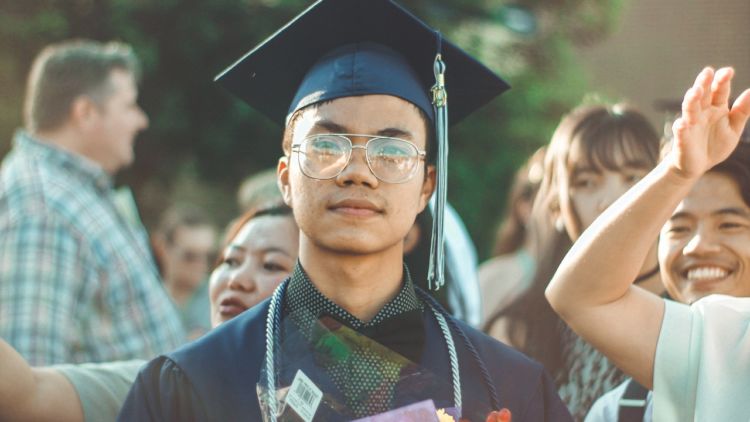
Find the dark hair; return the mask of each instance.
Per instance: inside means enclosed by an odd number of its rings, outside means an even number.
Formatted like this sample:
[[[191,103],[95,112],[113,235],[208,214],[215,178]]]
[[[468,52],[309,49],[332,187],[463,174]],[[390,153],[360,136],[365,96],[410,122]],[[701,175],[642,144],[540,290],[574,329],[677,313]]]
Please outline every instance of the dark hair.
[[[750,143],[744,142],[740,142],[734,151],[730,154],[728,158],[710,169],[709,172],[722,173],[732,178],[738,185],[742,199],[749,208],[750,206]]]
[[[281,201],[282,196],[277,183],[276,167],[273,167],[254,174],[244,179],[237,191],[237,202],[240,210],[245,211],[255,208],[262,207],[266,204],[270,205]]]
[[[569,153],[576,142],[586,154],[587,164],[597,169],[618,170],[618,156],[624,156],[626,161],[640,162],[646,168],[654,168],[659,159],[660,136],[643,114],[624,104],[607,105],[606,104],[580,106],[564,117],[553,135],[549,145],[545,165],[545,178],[548,182],[539,189],[546,191],[544,195],[550,209],[554,211],[559,210],[558,194],[561,185],[567,185],[567,180],[557,180],[562,176],[569,177],[573,169]],[[582,232],[580,221],[576,221],[575,231]]]
[[[291,144],[293,136],[294,126],[304,111],[317,108],[336,100],[332,99],[312,104],[295,111],[288,120],[286,127],[285,127],[282,139],[282,149],[285,155],[289,155],[291,150]],[[425,163],[430,164],[434,164],[436,158],[435,154],[436,148],[435,141],[434,126],[429,118],[422,109],[412,104],[415,110],[417,110],[425,126],[426,139],[425,146],[426,156]]]
[[[111,92],[109,78],[112,71],[118,69],[131,73],[137,80],[141,74],[138,61],[130,46],[116,42],[103,43],[89,40],[72,40],[48,46],[41,51],[34,61],[28,77],[24,109],[26,127],[30,132],[55,129],[67,120],[73,100],[82,95],[89,96],[97,105],[102,105]]]
[[[560,177],[567,177],[570,171],[569,152],[574,142],[579,142],[590,165],[617,170],[617,154],[621,153],[630,158],[645,158],[652,168],[658,162],[659,136],[644,116],[635,110],[622,105],[594,105],[578,107],[564,117],[553,135],[545,156],[543,178],[533,206],[532,218],[529,224],[529,233],[532,237],[532,251],[536,264],[536,271],[531,287],[509,306],[499,310],[487,320],[484,328],[487,332],[499,319],[508,318],[508,334],[512,344],[524,353],[541,362],[553,376],[558,385],[566,382],[568,369],[564,364],[562,331],[563,323],[547,302],[544,291],[553,274],[572,245],[572,241],[566,232],[555,229],[552,216],[559,211],[559,201]]]
[[[162,236],[167,243],[174,243],[175,234],[180,227],[212,226],[212,223],[207,214],[200,208],[194,205],[178,204],[170,207],[163,213],[156,231],[156,233]]]
[[[215,263],[214,268],[218,267],[222,261],[221,253],[228,247],[231,242],[239,233],[246,224],[251,220],[264,216],[292,216],[293,213],[291,207],[280,201],[271,203],[254,208],[248,210],[231,222],[225,232],[220,250],[220,255]]]
[[[543,162],[546,148],[542,147],[537,150],[520,169],[516,172],[505,207],[502,220],[496,234],[495,242],[492,252],[492,256],[498,256],[513,253],[523,246],[527,233],[528,218],[519,214],[519,206],[524,202],[532,204],[541,182]]]

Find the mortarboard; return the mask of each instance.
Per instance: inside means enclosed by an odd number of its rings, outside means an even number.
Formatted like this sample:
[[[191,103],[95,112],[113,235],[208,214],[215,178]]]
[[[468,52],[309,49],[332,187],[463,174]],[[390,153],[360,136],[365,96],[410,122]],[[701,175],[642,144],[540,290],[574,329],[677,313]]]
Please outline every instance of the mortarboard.
[[[320,0],[314,4],[218,75],[215,80],[228,90],[283,127],[294,112],[310,104],[342,97],[372,94],[386,94],[400,97],[419,107],[434,122],[437,147],[437,183],[429,275],[430,284],[440,288],[444,280],[443,215],[447,183],[447,127],[459,121],[509,88],[508,84],[483,65],[392,0]],[[448,111],[446,92],[450,93],[450,111]]]

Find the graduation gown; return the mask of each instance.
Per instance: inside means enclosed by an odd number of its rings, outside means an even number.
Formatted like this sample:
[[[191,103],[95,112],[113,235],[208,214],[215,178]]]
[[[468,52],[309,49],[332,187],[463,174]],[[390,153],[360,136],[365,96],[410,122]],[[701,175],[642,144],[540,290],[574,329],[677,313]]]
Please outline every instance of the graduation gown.
[[[117,421],[262,421],[256,390],[264,360],[266,317],[270,302],[266,300],[197,340],[171,353],[156,358],[141,370],[130,392]],[[512,411],[513,422],[530,421],[572,421],[571,416],[557,395],[554,384],[540,365],[511,348],[458,321],[454,321],[462,328],[484,362],[495,384],[500,405]],[[480,413],[489,414],[491,400],[476,362],[462,339],[451,329],[458,354],[464,407],[477,404],[488,406]],[[425,341],[423,357],[419,363],[439,377],[450,382],[450,361],[440,327],[430,311],[423,312]],[[425,391],[425,397],[434,399],[436,407],[451,407],[453,399],[449,393],[436,397]],[[315,414],[315,420],[333,420],[320,412]]]

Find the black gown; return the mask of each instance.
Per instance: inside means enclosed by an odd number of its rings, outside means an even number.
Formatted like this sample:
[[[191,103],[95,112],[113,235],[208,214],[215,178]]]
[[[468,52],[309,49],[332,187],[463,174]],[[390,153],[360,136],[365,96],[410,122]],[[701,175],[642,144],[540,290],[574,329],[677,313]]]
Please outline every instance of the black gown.
[[[266,320],[269,304],[267,300],[209,333],[200,339],[166,355],[156,358],[141,370],[119,416],[118,421],[262,421],[256,388],[260,378],[265,354]],[[557,395],[554,384],[540,365],[511,348],[458,321],[453,320],[477,351],[495,385],[499,407],[510,409],[514,422],[529,421],[572,421],[571,416]],[[447,380],[442,387],[424,389],[422,399],[433,399],[437,408],[452,407],[450,362],[444,338],[435,316],[428,310],[422,313],[424,336],[415,336],[424,345],[420,365],[435,375],[436,379]],[[484,422],[483,417],[492,410],[492,401],[476,360],[454,326],[452,332],[459,360],[464,412],[484,416],[468,418],[472,421]],[[315,415],[315,421],[347,420],[321,407]],[[311,362],[299,361],[298,366],[309,372],[321,371]],[[294,375],[289,373],[280,375],[280,380],[289,379]]]

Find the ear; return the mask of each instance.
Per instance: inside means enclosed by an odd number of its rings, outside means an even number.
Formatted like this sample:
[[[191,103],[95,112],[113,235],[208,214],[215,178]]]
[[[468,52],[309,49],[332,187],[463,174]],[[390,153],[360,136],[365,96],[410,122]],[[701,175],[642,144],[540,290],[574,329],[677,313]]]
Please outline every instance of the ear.
[[[168,248],[166,239],[164,235],[160,233],[158,233],[151,236],[151,244],[155,254],[159,260],[164,260],[166,257]]]
[[[425,176],[420,194],[419,212],[423,211],[430,199],[435,189],[436,185],[436,170],[434,165],[427,165],[426,168],[426,176]]]
[[[69,119],[72,124],[77,127],[86,128],[92,124],[93,118],[98,111],[96,104],[88,97],[83,95],[80,95],[73,100],[70,107],[70,112]]]
[[[279,158],[277,165],[277,184],[282,196],[284,203],[290,207],[292,207],[292,203],[291,188],[289,181],[289,156],[283,156]]]

